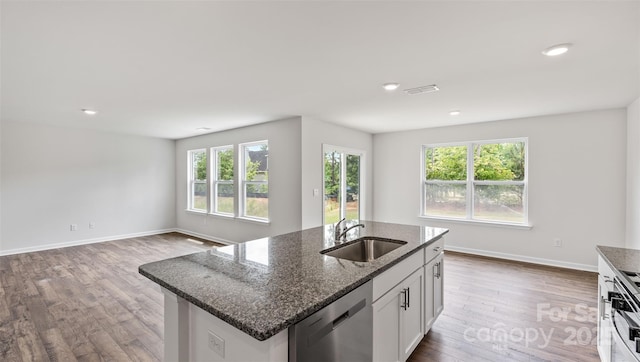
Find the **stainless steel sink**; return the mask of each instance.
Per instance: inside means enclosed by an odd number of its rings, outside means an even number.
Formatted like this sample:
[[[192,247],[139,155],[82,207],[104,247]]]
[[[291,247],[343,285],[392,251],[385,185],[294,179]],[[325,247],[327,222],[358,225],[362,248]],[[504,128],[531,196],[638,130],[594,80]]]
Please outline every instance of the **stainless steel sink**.
[[[372,261],[408,243],[407,242],[398,240],[389,239],[374,237],[364,237],[344,244],[321,251],[320,253],[326,255],[338,258],[361,262],[367,262]]]

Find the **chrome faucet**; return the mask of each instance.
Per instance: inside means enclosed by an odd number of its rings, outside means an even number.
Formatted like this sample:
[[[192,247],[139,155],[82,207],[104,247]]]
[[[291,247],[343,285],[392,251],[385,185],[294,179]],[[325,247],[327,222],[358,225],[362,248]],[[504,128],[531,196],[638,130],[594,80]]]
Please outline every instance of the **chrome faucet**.
[[[349,231],[354,228],[359,227],[365,228],[365,225],[363,224],[358,224],[347,228],[339,235],[337,236],[336,241],[340,240],[343,242],[347,241],[346,240],[346,235],[348,232]]]
[[[337,241],[338,241],[342,232],[342,230],[340,226],[340,224],[346,220],[346,218],[343,218],[343,219],[336,223],[334,227],[334,240]]]

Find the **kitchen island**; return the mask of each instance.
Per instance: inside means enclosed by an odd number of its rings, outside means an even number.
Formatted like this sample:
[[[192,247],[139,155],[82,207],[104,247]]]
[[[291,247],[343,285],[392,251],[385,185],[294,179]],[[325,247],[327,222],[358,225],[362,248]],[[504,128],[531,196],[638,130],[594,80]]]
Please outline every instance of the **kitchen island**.
[[[448,229],[363,221],[365,228],[356,228],[347,233],[347,241],[367,236],[405,241],[404,245],[372,261],[356,262],[324,255],[319,252],[335,246],[333,226],[319,227],[219,248],[207,251],[151,263],[140,266],[139,272],[161,286],[165,295],[165,361],[212,360],[286,360],[288,352],[288,328],[342,297],[363,284],[410,259],[424,264],[425,248],[441,239]],[[374,283],[374,294],[381,294]]]

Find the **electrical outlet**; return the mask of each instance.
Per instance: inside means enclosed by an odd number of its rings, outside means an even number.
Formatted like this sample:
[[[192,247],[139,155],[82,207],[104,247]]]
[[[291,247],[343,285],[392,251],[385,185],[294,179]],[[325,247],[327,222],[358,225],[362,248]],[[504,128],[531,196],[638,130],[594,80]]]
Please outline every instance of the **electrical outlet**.
[[[89,229],[95,229],[96,225],[95,222],[90,222],[89,225]]]
[[[77,231],[78,226],[76,225],[78,224],[70,224],[70,231]]]
[[[224,358],[224,353],[225,343],[224,339],[223,339],[211,331],[208,331],[208,345],[211,350],[217,353],[220,357]]]
[[[554,247],[562,247],[562,240],[558,238],[554,239]]]

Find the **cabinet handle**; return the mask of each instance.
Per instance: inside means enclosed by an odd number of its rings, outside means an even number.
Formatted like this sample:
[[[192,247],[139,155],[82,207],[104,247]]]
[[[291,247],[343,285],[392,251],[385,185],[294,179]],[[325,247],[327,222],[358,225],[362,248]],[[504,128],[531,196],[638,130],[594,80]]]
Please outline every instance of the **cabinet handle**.
[[[410,308],[410,288],[407,288],[406,298],[406,302],[407,308]]]
[[[407,289],[405,288],[399,293],[401,293],[403,297],[403,301],[401,305],[399,306],[402,308],[406,311],[408,306],[407,303],[407,297],[406,299],[407,293]]]
[[[436,252],[440,250],[441,247],[437,246],[439,247],[435,247],[433,250],[433,251],[437,251]]]
[[[601,296],[600,297],[601,301],[600,306],[600,318],[604,320],[609,319],[610,316],[605,313],[607,303],[611,303],[608,300]]]

